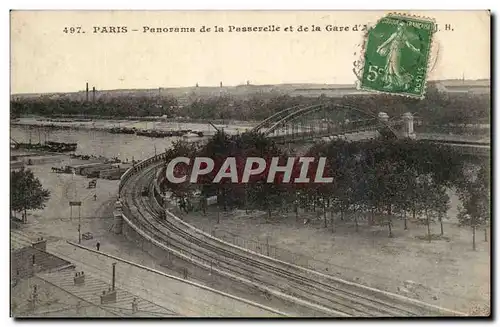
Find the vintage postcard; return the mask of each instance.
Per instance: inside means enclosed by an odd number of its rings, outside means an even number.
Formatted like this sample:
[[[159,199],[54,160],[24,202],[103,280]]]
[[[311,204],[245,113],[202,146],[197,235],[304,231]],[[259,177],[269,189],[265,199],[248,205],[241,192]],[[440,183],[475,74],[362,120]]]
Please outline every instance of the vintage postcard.
[[[10,12],[11,58],[10,140],[10,311],[12,318],[57,317],[67,318],[316,317],[343,318],[376,317],[489,317],[491,313],[491,168],[490,11],[14,11]]]

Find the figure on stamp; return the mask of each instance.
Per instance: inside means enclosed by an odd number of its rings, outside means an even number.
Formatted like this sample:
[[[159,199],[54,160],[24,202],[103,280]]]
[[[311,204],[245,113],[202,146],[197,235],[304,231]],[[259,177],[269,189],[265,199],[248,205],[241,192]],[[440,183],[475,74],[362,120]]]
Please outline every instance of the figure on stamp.
[[[413,51],[419,53],[420,49],[416,48],[410,41],[410,39],[416,39],[416,36],[412,33],[405,29],[405,22],[400,22],[396,31],[384,42],[377,48],[377,53],[383,56],[387,57],[384,72],[383,80],[386,84],[385,87],[391,87],[391,85],[400,86],[404,86],[408,84],[412,77],[411,74],[407,73],[400,65],[400,61],[401,51],[404,46],[406,46]]]

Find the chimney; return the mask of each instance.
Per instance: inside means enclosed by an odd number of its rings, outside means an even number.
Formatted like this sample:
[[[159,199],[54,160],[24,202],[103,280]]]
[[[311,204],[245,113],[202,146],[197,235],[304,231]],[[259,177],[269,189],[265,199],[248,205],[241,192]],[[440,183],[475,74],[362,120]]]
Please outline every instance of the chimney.
[[[104,290],[100,296],[101,301],[101,305],[102,304],[116,303],[116,291],[110,289],[108,290]]]
[[[116,267],[116,263],[112,263],[112,285],[108,290],[104,290],[100,296],[101,302],[101,304],[114,303],[116,303],[116,296],[115,283],[116,277],[115,279],[116,270],[115,265]]]
[[[93,87],[93,91],[92,89],[93,95],[93,102],[95,102],[96,90],[94,85]]]
[[[81,272],[76,272],[74,278],[74,285],[83,285],[85,281],[85,276],[83,271]]]
[[[89,100],[89,85],[87,81],[86,86],[86,102],[90,101]]]
[[[36,241],[32,243],[32,247],[39,250],[44,251],[46,251],[46,240],[41,237],[36,240]]]
[[[104,290],[100,296],[101,302],[101,304],[116,303],[116,293],[117,293],[115,289],[115,267],[116,263],[113,263],[113,273],[112,286],[111,288],[110,286],[108,290]]]

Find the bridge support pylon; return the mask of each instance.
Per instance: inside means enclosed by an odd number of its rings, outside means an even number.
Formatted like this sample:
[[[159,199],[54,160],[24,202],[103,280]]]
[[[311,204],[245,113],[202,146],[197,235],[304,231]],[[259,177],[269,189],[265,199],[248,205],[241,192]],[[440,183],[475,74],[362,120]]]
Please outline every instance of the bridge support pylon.
[[[383,122],[388,122],[389,118],[388,114],[384,112],[379,112],[378,115],[378,119]]]
[[[413,115],[409,112],[407,112],[402,115],[403,120],[403,127],[402,134],[404,138],[416,139],[416,135],[414,131],[414,119]]]

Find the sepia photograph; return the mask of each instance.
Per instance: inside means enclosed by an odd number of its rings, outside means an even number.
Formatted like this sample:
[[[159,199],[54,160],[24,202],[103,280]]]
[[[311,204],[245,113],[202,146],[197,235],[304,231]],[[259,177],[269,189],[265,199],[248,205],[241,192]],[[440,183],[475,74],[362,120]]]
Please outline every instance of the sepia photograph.
[[[461,319],[472,317],[491,318],[492,185],[491,120],[491,12],[487,10],[449,11],[353,10],[255,11],[11,10],[10,15],[10,221],[10,316],[14,318],[304,318],[363,319],[443,317]]]

